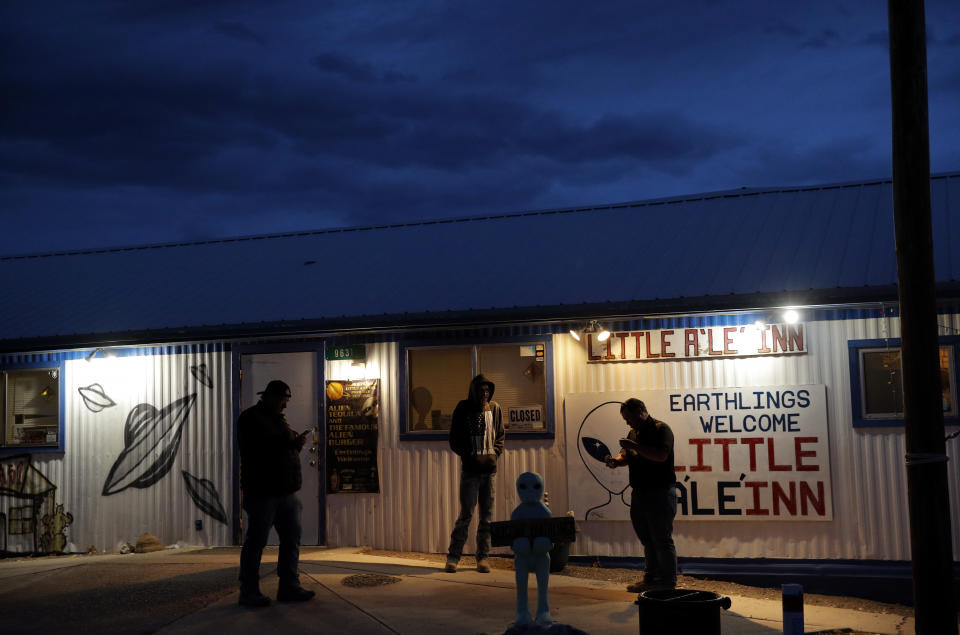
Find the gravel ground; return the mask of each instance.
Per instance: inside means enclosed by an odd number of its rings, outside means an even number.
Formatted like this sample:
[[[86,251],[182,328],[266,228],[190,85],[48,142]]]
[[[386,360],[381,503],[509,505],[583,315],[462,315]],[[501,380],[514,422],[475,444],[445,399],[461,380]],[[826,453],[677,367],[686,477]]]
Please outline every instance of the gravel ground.
[[[690,589],[710,591],[720,594],[780,601],[781,593],[779,588],[754,587],[735,583],[681,575],[678,579],[678,586]],[[875,613],[892,614],[913,617],[913,608],[909,606],[883,603],[859,598],[813,594],[804,594],[804,603],[811,606],[821,606],[843,608]],[[587,579],[611,581],[626,585],[640,579],[639,571],[626,569],[580,566],[568,564],[562,572],[553,574]],[[411,552],[404,552],[370,549],[363,549],[362,553],[374,555],[403,558],[438,563],[441,567],[444,563],[447,555]],[[491,568],[513,570],[513,562],[510,558],[494,557],[490,559]],[[473,557],[465,556],[461,561],[461,567],[476,567],[476,562]]]

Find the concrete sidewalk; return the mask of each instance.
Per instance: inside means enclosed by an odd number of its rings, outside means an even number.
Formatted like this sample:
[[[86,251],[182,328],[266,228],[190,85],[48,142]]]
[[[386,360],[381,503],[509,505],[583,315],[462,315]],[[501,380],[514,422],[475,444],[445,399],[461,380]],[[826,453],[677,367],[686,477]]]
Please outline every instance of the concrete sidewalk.
[[[356,553],[356,548],[305,549],[301,558],[301,583],[317,592],[315,600],[300,604],[274,604],[261,610],[238,607],[236,583],[238,548],[218,549],[178,549],[148,554],[65,557],[0,561],[0,622],[4,633],[54,632],[66,628],[90,632],[169,633],[223,633],[231,635],[268,632],[305,633],[435,633],[502,634],[514,618],[515,596],[514,572],[495,568],[489,575],[464,568],[454,574],[443,573],[437,563]],[[550,584],[551,611],[554,620],[594,635],[638,632],[636,597],[617,583],[553,575]],[[805,606],[805,631],[810,632],[850,629],[855,632],[894,634],[913,633],[913,618],[845,609]],[[732,608],[721,613],[722,633],[730,635],[781,633],[781,602],[731,596]],[[263,592],[275,597],[277,582],[275,572],[276,550],[269,550],[263,559]],[[346,585],[344,578],[360,575],[359,583],[395,582],[370,586]],[[535,579],[531,576],[531,599],[535,598]]]

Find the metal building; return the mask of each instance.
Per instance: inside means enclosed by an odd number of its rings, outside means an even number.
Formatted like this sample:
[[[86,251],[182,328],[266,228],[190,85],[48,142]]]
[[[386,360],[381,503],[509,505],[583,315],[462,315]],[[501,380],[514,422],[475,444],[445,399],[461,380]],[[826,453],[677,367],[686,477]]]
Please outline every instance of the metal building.
[[[876,572],[909,560],[891,182],[878,181],[813,187],[742,190],[616,205],[178,244],[0,258],[0,370],[4,388],[0,453],[0,548],[8,552],[111,551],[149,530],[165,544],[225,545],[239,542],[242,528],[234,420],[271,378],[285,378],[294,390],[289,418],[294,427],[314,429],[303,455],[306,506],[304,543],[444,552],[457,510],[458,461],[445,442],[450,413],[477,370],[496,379],[498,400],[511,420],[497,481],[496,519],[506,519],[517,500],[512,483],[525,470],[544,475],[554,514],[573,512],[579,529],[574,555],[638,558],[642,551],[627,519],[624,475],[605,470],[599,460],[626,429],[609,406],[636,395],[674,428],[682,512],[674,530],[684,567],[712,572],[735,566],[742,571],[852,561]],[[945,415],[949,431],[960,422],[956,379],[960,321],[960,172],[931,178]],[[959,509],[956,460],[949,462],[952,508]],[[368,422],[360,427],[343,424],[343,411]],[[953,527],[953,553],[960,553],[960,528]],[[947,451],[955,458],[960,440],[951,439]]]

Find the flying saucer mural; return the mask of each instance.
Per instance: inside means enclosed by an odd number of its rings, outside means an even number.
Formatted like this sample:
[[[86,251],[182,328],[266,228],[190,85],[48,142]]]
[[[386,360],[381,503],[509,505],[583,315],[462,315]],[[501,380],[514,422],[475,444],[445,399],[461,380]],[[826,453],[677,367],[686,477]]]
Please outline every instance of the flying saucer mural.
[[[136,405],[128,414],[124,427],[124,449],[114,463],[102,489],[102,495],[107,496],[118,493],[130,487],[142,489],[153,485],[169,472],[180,446],[183,425],[196,399],[196,394],[191,394],[169,404],[161,410],[157,410],[153,405],[144,403]]]
[[[195,379],[208,388],[213,389],[213,379],[207,372],[207,368],[206,364],[202,363],[194,366],[190,366],[190,371]]]
[[[103,388],[99,383],[93,383],[87,386],[78,388],[78,392],[80,395],[86,408],[92,412],[96,413],[108,408],[115,406],[116,404],[106,393]]]
[[[181,471],[189,494],[195,505],[202,511],[222,523],[227,524],[227,519],[226,514],[222,504],[220,496],[215,486],[210,480],[206,479],[198,478],[186,471]]]

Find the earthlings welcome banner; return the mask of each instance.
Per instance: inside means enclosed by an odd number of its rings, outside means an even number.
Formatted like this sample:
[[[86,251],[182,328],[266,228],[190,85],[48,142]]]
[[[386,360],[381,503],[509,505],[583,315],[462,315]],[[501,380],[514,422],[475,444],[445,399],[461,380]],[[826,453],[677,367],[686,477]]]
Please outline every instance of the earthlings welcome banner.
[[[667,423],[674,434],[675,471],[678,500],[677,520],[716,521],[832,521],[832,502],[825,385],[800,385],[569,394],[565,403],[570,504],[579,520],[629,520],[630,489],[627,468],[608,469],[602,460],[607,455],[616,455],[629,430],[619,411],[621,403],[632,397],[643,400],[652,416]]]
[[[379,425],[379,379],[362,380],[335,380],[326,382],[326,481],[328,493],[379,493],[379,483],[377,466]]]

